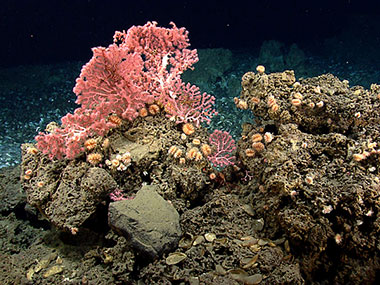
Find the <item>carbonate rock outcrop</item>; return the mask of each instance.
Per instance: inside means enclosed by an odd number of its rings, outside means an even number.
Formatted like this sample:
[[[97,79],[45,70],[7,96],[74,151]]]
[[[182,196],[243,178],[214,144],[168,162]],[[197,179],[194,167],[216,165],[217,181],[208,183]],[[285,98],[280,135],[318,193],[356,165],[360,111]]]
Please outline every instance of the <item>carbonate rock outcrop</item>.
[[[203,127],[195,128],[191,134],[185,135],[182,127],[169,119],[164,112],[157,114],[138,118],[133,122],[125,122],[118,128],[113,129],[104,137],[96,137],[89,139],[91,148],[72,160],[51,160],[32,144],[22,144],[22,150],[23,158],[21,168],[21,183],[27,197],[29,204],[39,209],[42,214],[58,228],[76,233],[89,218],[96,213],[98,206],[105,205],[113,199],[123,199],[135,196],[143,183],[159,186],[157,190],[167,200],[186,199],[194,201],[205,195],[215,187],[215,182],[209,177],[214,171],[206,155],[201,152],[202,145],[207,145],[210,151],[207,132]],[[119,197],[115,196],[114,192],[119,193]]]
[[[29,204],[38,208],[43,215],[52,223],[59,228],[68,230],[75,234],[80,226],[95,212],[99,203],[106,199],[108,195],[117,187],[117,183],[107,171],[98,167],[92,167],[87,163],[74,160],[70,162],[58,161],[51,162],[47,160],[45,156],[40,153],[32,154],[27,151],[34,146],[25,143],[22,147],[23,161],[22,168],[22,184],[27,196],[27,200]]]
[[[379,214],[380,206],[379,164],[380,154],[380,105],[379,86],[374,84],[367,90],[360,86],[350,87],[347,80],[342,81],[330,74],[322,75],[317,77],[297,80],[293,71],[285,71],[281,73],[265,74],[263,67],[258,67],[258,73],[248,72],[242,77],[242,89],[240,98],[235,98],[236,105],[249,107],[256,117],[256,124],[245,124],[241,140],[239,142],[239,157],[246,175],[245,179],[250,180],[245,187],[252,197],[252,204],[258,216],[264,217],[268,228],[277,229],[273,234],[285,232],[289,239],[291,253],[300,258],[302,271],[309,280],[319,281],[317,272],[328,272],[336,282],[371,283],[376,279],[376,271],[380,269],[379,244],[380,222]]]

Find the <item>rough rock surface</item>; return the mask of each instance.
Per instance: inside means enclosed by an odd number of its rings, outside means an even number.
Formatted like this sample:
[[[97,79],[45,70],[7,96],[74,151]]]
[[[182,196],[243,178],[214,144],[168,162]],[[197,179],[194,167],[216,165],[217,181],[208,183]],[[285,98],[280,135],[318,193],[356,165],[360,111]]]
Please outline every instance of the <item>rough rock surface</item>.
[[[0,205],[0,212],[9,212],[13,211],[17,208],[24,206],[26,202],[26,195],[21,189],[20,178],[19,180],[20,167],[18,166],[13,168],[7,169],[0,173],[0,199],[2,202]]]
[[[134,248],[142,255],[153,259],[159,256],[163,253],[172,251],[177,246],[181,233],[179,222],[179,214],[171,204],[163,199],[156,191],[157,186],[150,186],[144,185],[137,193],[135,199],[118,201],[110,204],[108,216],[109,218],[109,225],[117,232],[130,239],[131,245]]]
[[[30,144],[26,144],[22,146],[23,162],[21,169],[21,179],[23,187],[27,195],[27,199],[29,204],[38,208],[43,215],[52,223],[58,227],[76,233],[78,229],[89,217],[95,213],[98,204],[102,201],[106,199],[107,195],[118,186],[110,174],[104,169],[97,167],[92,167],[87,163],[73,160],[69,162],[63,161],[55,161],[51,162],[39,153],[34,155],[28,154],[27,150]],[[30,177],[25,178],[26,174],[29,170],[31,173]]]
[[[159,185],[158,193],[166,199],[172,200],[179,196],[187,198],[192,201],[199,199],[212,189],[209,174],[214,171],[206,157],[199,160],[185,158],[188,151],[194,148],[199,149],[199,144],[208,143],[208,133],[203,127],[196,128],[194,134],[183,137],[182,125],[177,125],[167,117],[166,113],[162,112],[158,114],[138,118],[132,122],[124,122],[121,126],[110,131],[106,137],[93,137],[96,142],[94,149],[86,150],[73,160],[51,160],[38,151],[34,152],[29,150],[36,147],[32,144],[22,144],[21,184],[26,193],[29,204],[39,209],[42,214],[47,217],[49,221],[59,228],[76,232],[83,224],[87,220],[96,213],[96,208],[101,202],[110,201],[109,194],[116,191],[126,197],[134,196],[143,183]],[[91,164],[88,159],[91,154],[97,154],[102,159],[97,163]],[[125,154],[130,155],[130,161],[120,168],[120,158]],[[167,151],[174,145],[182,154],[175,157]],[[200,142],[195,145],[194,140]]]
[[[281,236],[274,240],[269,240],[261,232],[263,222],[252,218],[252,209],[248,204],[244,204],[239,195],[240,191],[239,187],[234,187],[230,190],[226,189],[216,190],[208,196],[205,204],[185,211],[181,216],[181,227],[184,233],[179,243],[179,247],[176,252],[172,253],[142,269],[139,275],[145,283],[158,284],[165,283],[163,276],[168,276],[173,283],[208,284],[305,284],[300,272],[298,261],[292,258],[286,250],[287,241]],[[177,258],[177,262],[173,262]]]
[[[350,87],[347,81],[342,81],[329,74],[297,81],[292,70],[280,73],[269,74],[248,72],[243,76],[241,100],[246,102],[257,118],[257,124],[246,124],[239,145],[239,158],[246,173],[247,185],[242,189],[251,197],[254,210],[259,217],[263,217],[273,237],[278,233],[285,233],[289,239],[292,252],[301,259],[301,270],[308,280],[318,281],[320,277],[319,272],[329,272],[329,278],[339,283],[351,282],[368,284],[376,280],[376,273],[380,268],[379,244],[380,222],[378,215],[380,208],[379,150],[380,138],[379,85],[372,85],[370,91],[358,86]]]

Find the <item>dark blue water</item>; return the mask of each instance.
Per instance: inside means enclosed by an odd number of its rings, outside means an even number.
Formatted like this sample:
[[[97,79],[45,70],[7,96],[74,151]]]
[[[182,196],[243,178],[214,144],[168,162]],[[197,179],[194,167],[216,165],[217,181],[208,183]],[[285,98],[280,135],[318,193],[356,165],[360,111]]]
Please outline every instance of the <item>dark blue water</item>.
[[[233,97],[239,96],[241,75],[254,69],[259,64],[265,65],[267,73],[281,71],[285,69],[294,69],[298,78],[315,76],[327,72],[350,81],[350,85],[362,85],[368,88],[373,83],[380,83],[380,10],[375,1],[192,1],[17,1],[3,0],[0,12],[0,31],[2,39],[0,49],[0,167],[16,164],[20,161],[19,146],[23,142],[32,141],[38,130],[42,130],[50,121],[59,121],[61,117],[75,108],[75,96],[72,90],[82,65],[91,58],[91,47],[110,45],[115,30],[126,30],[133,25],[142,25],[149,21],[157,21],[160,26],[169,27],[169,22],[173,21],[180,27],[185,27],[189,32],[191,47],[199,50],[200,62],[195,66],[197,73],[185,74],[185,78],[194,82],[204,91],[211,93],[217,98],[216,105],[219,115],[211,122],[211,127],[230,131],[237,139],[242,122],[252,120],[252,114],[234,108]]]

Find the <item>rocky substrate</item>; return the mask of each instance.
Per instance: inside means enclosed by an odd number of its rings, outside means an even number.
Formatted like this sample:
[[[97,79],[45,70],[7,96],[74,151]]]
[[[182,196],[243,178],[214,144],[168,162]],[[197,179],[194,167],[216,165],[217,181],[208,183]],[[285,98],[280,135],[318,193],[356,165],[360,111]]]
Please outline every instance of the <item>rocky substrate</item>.
[[[261,66],[256,73],[251,72],[243,75],[241,96],[234,101],[239,108],[251,110],[257,121],[245,123],[238,145],[236,164],[219,172],[212,167],[201,147],[208,144],[208,132],[201,127],[186,135],[184,125],[177,125],[162,112],[139,118],[132,122],[124,122],[104,137],[94,137],[84,152],[74,160],[50,160],[31,144],[22,145],[23,160],[20,168],[1,170],[1,243],[0,284],[57,284],[61,283],[104,284],[303,284],[307,283],[372,284],[379,280],[380,261],[379,256],[380,201],[379,186],[379,87],[373,84],[370,91],[358,86],[352,87],[329,74],[297,81],[292,71],[267,74]]]
[[[290,238],[290,245],[293,253],[300,257],[302,271],[307,280],[321,281],[326,277],[339,283],[370,284],[378,277],[379,263],[379,242],[380,220],[378,215],[380,206],[379,169],[380,118],[379,107],[380,103],[379,86],[374,83],[369,91],[359,86],[350,87],[347,81],[342,81],[329,74],[297,81],[292,71],[266,75],[261,66],[256,74],[251,72],[243,75],[241,98],[235,100],[238,106],[250,108],[257,117],[257,124],[245,124],[240,145],[239,157],[250,181],[243,189],[250,197],[255,213],[264,218],[271,231],[266,233],[272,238],[284,233]]]
[[[290,253],[289,242],[284,235],[272,240],[259,234],[265,226],[264,220],[253,217],[252,207],[239,199],[240,187],[230,184],[226,187],[209,193],[199,205],[186,206],[188,199],[178,198],[170,202],[166,201],[153,189],[146,186],[138,191],[135,199],[112,202],[109,207],[108,226],[106,205],[98,207],[96,215],[89,218],[75,235],[65,231],[58,230],[41,218],[40,213],[27,206],[25,195],[20,195],[16,203],[11,204],[1,213],[1,233],[2,257],[0,267],[0,280],[2,284],[51,284],[64,283],[99,284],[159,284],[181,283],[186,284],[270,284],[276,283],[291,284],[303,284],[304,280],[300,273],[299,262]],[[7,185],[2,191],[2,195],[21,193],[20,184],[9,184],[9,180],[17,181],[19,168],[2,172],[1,185]],[[141,213],[134,209],[142,209]]]

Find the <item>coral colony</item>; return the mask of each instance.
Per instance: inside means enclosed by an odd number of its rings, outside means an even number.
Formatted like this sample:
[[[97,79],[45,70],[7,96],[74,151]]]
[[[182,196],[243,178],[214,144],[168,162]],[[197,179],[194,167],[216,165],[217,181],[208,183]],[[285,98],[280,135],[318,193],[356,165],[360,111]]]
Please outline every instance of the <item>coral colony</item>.
[[[22,182],[30,204],[38,208],[54,225],[75,234],[88,217],[93,214],[98,204],[108,198],[115,201],[133,198],[134,191],[147,181],[158,184],[168,183],[173,189],[180,189],[181,195],[190,199],[195,199],[209,183],[217,184],[220,171],[234,164],[236,145],[229,133],[216,130],[210,135],[201,125],[210,123],[212,117],[217,114],[214,108],[215,97],[205,93],[201,93],[198,87],[182,81],[181,74],[198,61],[197,50],[189,50],[188,31],[171,23],[172,28],[157,27],[157,22],[149,22],[143,26],[133,26],[126,32],[115,32],[114,42],[106,48],[100,47],[93,48],[93,57],[82,69],[73,91],[77,97],[76,103],[80,105],[75,111],[64,116],[61,120],[61,126],[53,122],[48,125],[45,132],[40,132],[36,137],[37,145],[27,144],[22,145],[23,153]],[[67,202],[72,195],[76,195],[75,205],[70,204],[70,210],[66,209]],[[161,163],[167,166],[156,166]]]
[[[149,22],[143,26],[133,26],[126,32],[116,32],[114,36],[114,43],[106,48],[102,47],[93,48],[93,57],[82,69],[73,91],[77,96],[76,103],[80,105],[72,114],[68,114],[61,119],[62,123],[61,127],[52,124],[47,133],[40,133],[36,136],[37,148],[52,159],[73,159],[86,149],[85,143],[89,143],[87,139],[93,136],[105,136],[110,129],[120,126],[122,119],[131,121],[140,116],[157,113],[163,108],[168,117],[172,118],[177,124],[184,123],[186,128],[199,127],[202,122],[209,123],[212,117],[217,114],[213,107],[216,98],[206,93],[201,93],[198,87],[182,81],[181,74],[188,69],[192,69],[193,64],[198,61],[197,50],[189,50],[188,31],[184,28],[178,28],[172,23],[172,29],[157,27],[157,22]],[[219,154],[226,155],[220,148],[224,146],[229,147],[228,152],[235,149],[230,146],[234,143],[229,137],[230,143],[226,144],[226,138],[220,135],[213,139],[212,143],[217,145]],[[210,158],[218,164],[228,165],[232,163],[231,157],[219,160],[215,154]],[[101,158],[94,156],[89,162],[97,163]],[[217,143],[218,139],[225,140],[221,143]]]
[[[234,164],[235,157],[230,154],[236,149],[235,142],[227,131],[223,132],[216,129],[210,136],[209,140],[210,144],[216,146],[216,150],[214,154],[211,155],[207,158],[212,162],[213,166],[219,167],[223,167]]]
[[[240,238],[239,244],[251,251],[252,258],[243,268],[253,273],[259,268],[269,275],[263,258],[267,253],[282,261],[275,272],[301,272],[310,280],[324,270],[335,272],[336,262],[330,260],[336,254],[339,267],[349,271],[354,267],[359,277],[352,282],[359,285],[363,276],[375,281],[374,269],[378,268],[379,200],[379,161],[380,85],[372,84],[369,91],[359,86],[350,87],[348,81],[342,81],[330,74],[297,80],[292,69],[266,75],[264,66],[259,65],[255,71],[243,74],[240,96],[233,99],[237,108],[251,110],[256,121],[243,124],[241,137],[236,144],[229,132],[216,130],[209,134],[204,126],[218,113],[214,110],[215,97],[201,92],[197,86],[182,81],[182,73],[198,61],[197,51],[189,49],[188,31],[173,24],[171,28],[158,27],[156,22],[149,22],[143,26],[133,26],[128,31],[116,32],[113,43],[106,48],[100,47],[93,48],[93,57],[83,68],[74,88],[79,108],[63,117],[61,125],[50,123],[44,132],[36,136],[37,145],[29,143],[22,145],[21,182],[29,204],[35,207],[57,228],[76,234],[82,231],[90,217],[95,217],[99,206],[111,201],[108,213],[110,228],[129,237],[136,232],[133,227],[127,232],[118,225],[112,217],[122,215],[111,213],[118,203],[124,209],[131,204],[146,208],[150,213],[157,204],[141,200],[146,193],[159,195],[165,208],[171,203],[180,229],[177,206],[183,211],[180,225],[191,232],[190,247],[179,247],[177,252],[184,256],[189,252],[189,257],[180,272],[193,272],[194,261],[190,255],[199,256],[193,249],[195,238],[206,224],[218,232],[212,234],[223,235],[224,245],[239,254],[227,254],[236,258],[231,264],[244,264],[238,257],[246,257],[240,246],[230,247]],[[258,284],[263,275],[255,273],[252,279],[239,268],[236,275],[242,276],[241,284]],[[175,231],[176,240],[167,251],[174,251],[182,233]],[[269,239],[255,238],[263,233],[270,234]],[[208,199],[203,206],[186,208]],[[248,224],[236,224],[236,216],[246,218],[239,219]],[[217,216],[222,227],[213,227]],[[133,245],[136,252],[141,250],[141,243]],[[157,244],[155,236],[147,248]],[[288,284],[303,284],[295,279]],[[144,231],[144,240],[151,228]],[[272,279],[271,284],[284,282]],[[218,241],[214,248],[220,249]],[[150,257],[149,249],[144,253]],[[362,265],[358,258],[365,260]],[[256,267],[258,256],[260,265]]]

